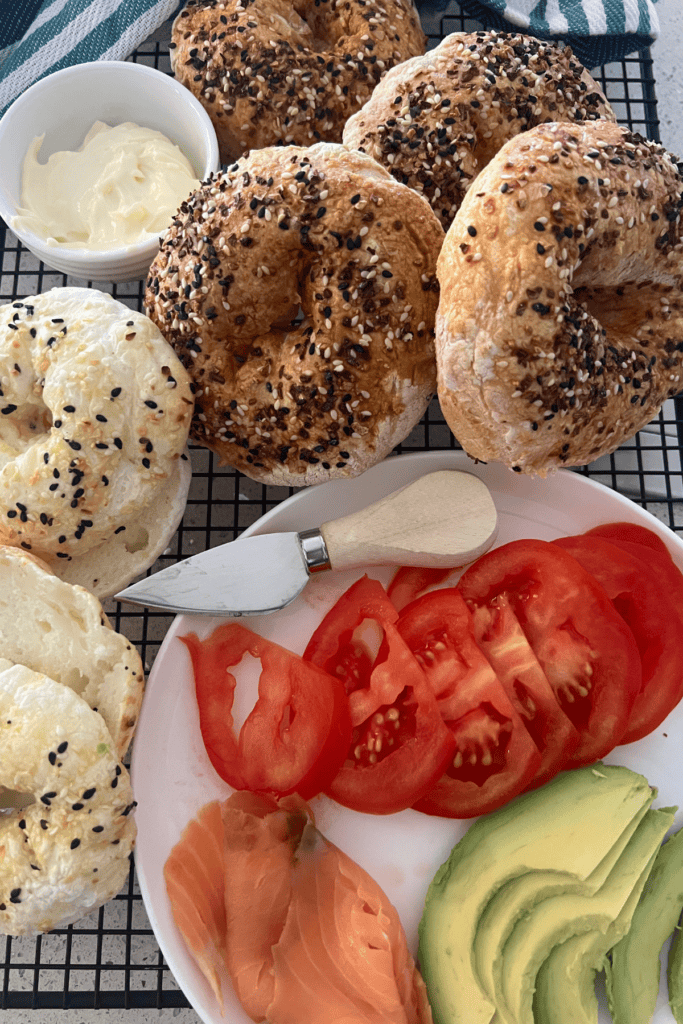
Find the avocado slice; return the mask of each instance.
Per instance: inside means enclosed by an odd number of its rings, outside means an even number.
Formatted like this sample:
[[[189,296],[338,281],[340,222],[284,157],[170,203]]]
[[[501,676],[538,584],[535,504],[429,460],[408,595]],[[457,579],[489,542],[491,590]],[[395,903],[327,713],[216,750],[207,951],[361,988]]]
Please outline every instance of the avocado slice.
[[[477,980],[472,950],[479,920],[488,902],[502,885],[530,871],[546,871],[550,864],[556,871],[583,881],[597,868],[634,819],[652,800],[652,790],[645,778],[621,766],[598,765],[560,774],[543,787],[522,795],[500,809],[475,821],[437,872],[429,888],[419,931],[419,961],[428,992],[435,1024],[488,1024],[496,1008]]]
[[[605,932],[595,931],[575,936],[554,947],[537,974],[533,1002],[534,1024],[598,1024],[598,1003],[595,990],[595,975],[603,969],[606,955],[611,947],[622,938],[630,928],[633,915],[658,853],[655,851],[630,894],[619,915]],[[666,812],[669,823],[672,817]]]
[[[595,869],[585,880],[565,872],[551,871],[534,871],[521,876],[507,883],[497,891],[484,910],[478,924],[474,942],[474,959],[477,978],[487,995],[494,1001],[496,991],[500,988],[503,960],[503,948],[517,921],[528,913],[538,903],[554,895],[573,892],[588,895],[596,892],[605,882],[647,811],[655,795],[652,791],[650,798],[637,813]]]
[[[678,921],[683,903],[683,828],[662,846],[635,913],[629,932],[612,950],[606,970],[606,984],[609,1007],[615,1024],[648,1024],[655,1010],[660,985],[660,952],[665,941],[672,933]]]
[[[536,977],[542,964],[554,946],[572,936],[596,931],[606,932],[622,911],[634,887],[659,850],[662,840],[674,818],[675,810],[670,809],[662,811],[648,811],[602,887],[596,893],[587,895],[572,893],[552,897],[538,904],[529,915],[517,923],[505,945],[501,988],[496,993],[496,1007],[500,1020],[510,1024],[533,1024],[533,999]]]
[[[679,1024],[683,1024],[683,944],[681,926],[680,921],[676,928],[669,955],[667,969],[668,992],[669,1002],[675,1021]]]

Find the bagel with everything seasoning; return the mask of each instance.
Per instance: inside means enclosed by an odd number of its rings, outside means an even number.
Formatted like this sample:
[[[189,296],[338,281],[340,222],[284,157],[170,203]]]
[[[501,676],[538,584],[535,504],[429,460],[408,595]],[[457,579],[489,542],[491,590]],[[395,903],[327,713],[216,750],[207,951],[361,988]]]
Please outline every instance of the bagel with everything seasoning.
[[[435,49],[399,64],[386,73],[365,105],[347,121],[343,134],[344,145],[369,153],[392,173],[396,179],[425,195],[446,230],[476,177],[506,141],[536,125],[556,121],[616,120],[613,110],[596,82],[567,47],[518,34],[483,31],[448,35]]]
[[[255,148],[287,144],[306,146],[322,141],[340,142],[345,120],[367,100],[386,69],[425,50],[426,41],[412,0],[231,0],[191,0],[174,21],[170,53],[172,68],[177,79],[193,92],[209,113],[217,133],[222,161],[227,162]]]
[[[436,387],[433,328],[438,298],[435,269],[444,232],[425,199],[397,182],[370,157],[331,143],[306,148],[280,147],[254,151],[194,193],[180,208],[151,268],[146,291],[147,310],[191,373],[195,384],[196,412],[192,427],[193,439],[218,453],[222,461],[263,483],[302,486],[336,477],[355,476],[385,457],[420,420]],[[295,320],[301,306],[304,320]]]
[[[128,773],[118,757],[103,718],[70,688],[30,669],[0,658],[0,787],[34,798],[30,804],[4,813],[0,822],[0,844],[4,853],[0,863],[0,932],[12,935],[37,934],[70,924],[109,900],[120,890],[130,870],[129,857],[135,843],[134,802]]]
[[[151,320],[96,289],[57,288],[0,307],[0,543],[15,545],[44,559],[61,578],[86,587],[101,598],[112,594],[146,569],[165,548],[183,513],[192,471],[184,453],[194,404],[189,376]]]
[[[613,123],[597,121],[580,125],[558,123],[539,126],[505,144],[476,180],[449,229],[437,266],[441,292],[436,335],[438,395],[446,421],[465,450],[475,459],[502,462],[514,470],[542,476],[559,467],[585,464],[616,449],[654,417],[663,402],[683,390],[681,359],[683,348],[683,246],[681,223],[683,180],[676,164],[663,148]]]

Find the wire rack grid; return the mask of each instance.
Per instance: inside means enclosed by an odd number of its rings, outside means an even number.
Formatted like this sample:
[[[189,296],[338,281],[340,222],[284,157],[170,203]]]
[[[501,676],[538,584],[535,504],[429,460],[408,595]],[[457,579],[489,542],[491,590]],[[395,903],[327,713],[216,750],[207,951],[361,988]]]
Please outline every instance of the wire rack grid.
[[[147,917],[132,862],[127,885],[115,900],[72,926],[33,939],[5,937],[0,943],[0,1006],[4,1009],[93,1009],[176,1008],[189,1006],[162,956]],[[156,571],[196,552],[235,539],[244,529],[293,492],[290,488],[261,486],[229,468],[220,468],[209,451],[196,447],[191,450],[193,478],[184,520],[171,544],[152,569]],[[683,433],[683,401],[670,400],[654,422],[615,453],[577,471],[629,496],[675,530],[683,530],[683,479],[680,456]],[[660,141],[653,66],[649,51],[642,51],[593,71],[613,105],[619,121],[652,140]],[[0,220],[0,303],[6,303],[59,286],[88,284],[51,271],[29,254]],[[150,611],[139,614],[110,601],[106,608],[116,628],[137,645],[148,672],[173,618]],[[400,452],[458,448],[435,400],[419,425],[399,448]],[[453,1],[442,15],[422,17],[431,47],[452,31],[476,31],[482,24],[465,15]],[[168,22],[128,58],[170,73],[169,52],[170,26]],[[143,283],[135,282],[108,288],[115,297],[132,308],[143,309]]]

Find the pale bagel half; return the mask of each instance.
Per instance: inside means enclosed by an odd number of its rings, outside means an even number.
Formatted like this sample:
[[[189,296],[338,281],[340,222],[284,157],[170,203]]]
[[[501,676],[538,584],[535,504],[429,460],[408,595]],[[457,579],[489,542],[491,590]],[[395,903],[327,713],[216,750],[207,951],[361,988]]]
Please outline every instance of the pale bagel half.
[[[127,770],[120,762],[103,718],[69,687],[31,669],[0,659],[0,786],[29,797],[30,803],[5,814],[0,821],[0,932],[12,935],[37,934],[70,924],[109,900],[121,889],[130,870],[129,857],[134,845],[137,830],[131,813],[135,806]]]
[[[112,738],[117,755],[122,758],[129,746],[136,726],[142,700],[144,685],[143,667],[139,653],[130,641],[112,629],[98,599],[85,589],[62,581],[41,561],[28,553],[10,546],[0,546],[0,653],[7,661],[46,675],[73,690],[101,715]]]

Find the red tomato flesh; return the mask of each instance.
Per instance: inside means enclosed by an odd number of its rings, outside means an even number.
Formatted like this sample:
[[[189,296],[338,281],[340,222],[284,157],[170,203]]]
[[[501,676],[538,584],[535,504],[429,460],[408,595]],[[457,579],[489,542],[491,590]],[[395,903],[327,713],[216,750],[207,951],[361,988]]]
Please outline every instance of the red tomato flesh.
[[[236,789],[282,796],[295,792],[305,799],[309,799],[327,787],[341,766],[350,743],[351,725],[345,692],[341,682],[297,655],[254,633],[238,623],[224,623],[203,641],[193,634],[180,637],[191,655],[202,737],[211,763],[221,778]],[[228,669],[238,664],[247,653],[260,660],[262,666],[256,703],[236,737],[232,712],[237,678]]]
[[[398,568],[387,589],[388,596],[399,612],[426,590],[445,581],[457,569],[451,568],[426,568],[409,566]]]
[[[674,562],[666,545],[657,534],[647,528],[637,524],[616,522],[618,523],[604,524],[589,531],[584,535],[601,537],[635,556],[646,560],[651,571],[657,578],[660,585],[674,605],[683,623],[683,574]]]
[[[459,592],[452,587],[424,594],[403,610],[398,623],[399,632],[424,669],[436,698],[441,715],[455,738],[455,754],[444,774],[426,795],[413,806],[428,814],[465,818],[488,812],[500,806],[522,791],[535,776],[541,761],[539,751],[491,666],[475,641],[472,617]]]
[[[639,557],[599,536],[585,535],[558,539],[554,543],[569,553],[600,582],[617,610],[622,616],[634,635],[642,661],[642,684],[631,712],[628,725],[619,743],[629,743],[648,735],[663,721],[683,697],[683,627],[676,608],[657,576],[655,567],[657,555],[652,549],[640,546],[636,549],[643,552],[643,557]]]
[[[512,542],[489,552],[467,569],[458,586],[470,608],[489,604],[501,595],[505,595],[547,677],[561,707],[581,734],[580,742],[566,766],[588,764],[603,757],[620,741],[628,726],[630,714],[641,685],[641,665],[639,652],[632,632],[612,604],[603,587],[570,554],[554,544],[538,540],[527,539]]]
[[[487,605],[475,606],[473,613],[475,638],[493,668],[541,753],[541,763],[531,784],[534,788],[544,783],[564,768],[569,757],[579,745],[582,736],[563,710],[505,595],[501,595]]]
[[[406,809],[429,790],[453,755],[454,741],[450,731],[443,722],[433,694],[422,669],[396,629],[398,614],[378,581],[363,577],[350,587],[328,613],[309,641],[303,657],[344,682],[348,695],[353,731],[345,762],[327,788],[329,795],[343,805],[365,813],[386,814]],[[377,652],[367,650],[356,631],[370,620],[382,636]]]

